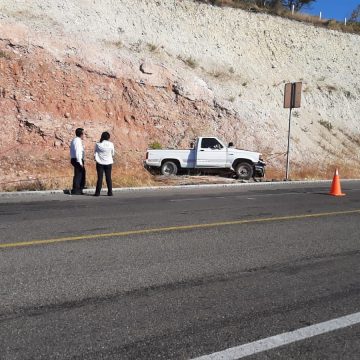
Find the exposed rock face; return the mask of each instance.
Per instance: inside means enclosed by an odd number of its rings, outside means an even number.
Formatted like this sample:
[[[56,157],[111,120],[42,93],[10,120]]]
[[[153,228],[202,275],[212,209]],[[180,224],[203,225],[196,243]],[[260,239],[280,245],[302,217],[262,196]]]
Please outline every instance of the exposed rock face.
[[[116,166],[123,173],[132,169],[140,172],[146,149],[150,143],[157,141],[168,147],[186,147],[193,138],[199,135],[214,135],[234,142],[240,147],[265,152],[274,168],[282,167],[286,149],[287,111],[282,109],[282,92],[285,81],[304,81],[303,107],[294,114],[292,160],[321,172],[321,166],[336,163],[359,170],[360,121],[360,37],[319,29],[306,25],[260,14],[250,14],[239,10],[216,8],[187,1],[128,0],[92,2],[41,0],[26,2],[18,0],[3,0],[0,4],[0,159],[1,183],[29,177],[54,176],[68,176],[71,172],[68,162],[68,146],[76,127],[86,128],[86,144],[88,160],[92,161],[92,149],[101,132],[109,130],[118,152]]]
[[[172,147],[187,146],[190,140],[199,133],[213,133],[219,130],[213,126],[220,127],[220,120],[227,110],[217,108],[203,100],[197,100],[190,90],[183,87],[178,91],[173,90],[177,83],[171,83],[170,78],[166,77],[167,86],[159,73],[167,69],[157,66],[151,66],[153,74],[159,77],[156,86],[146,80],[142,82],[123,78],[91,69],[71,60],[67,61],[57,60],[45,50],[38,47],[31,47],[18,46],[15,54],[9,41],[3,39],[0,46],[6,56],[0,60],[2,75],[3,96],[1,100],[2,160],[3,181],[14,179],[14,174],[28,174],[35,178],[40,170],[42,176],[47,175],[68,173],[68,146],[77,127],[83,127],[86,131],[85,141],[88,160],[92,160],[94,143],[99,139],[101,132],[106,130],[110,132],[117,149],[117,165],[125,170],[133,167],[140,171],[148,144],[155,140]],[[227,117],[229,124],[220,132],[223,136],[231,127],[234,132],[238,126],[230,124],[231,118],[236,124],[236,117],[230,113]],[[201,87],[206,85],[194,86],[195,91],[201,91]]]

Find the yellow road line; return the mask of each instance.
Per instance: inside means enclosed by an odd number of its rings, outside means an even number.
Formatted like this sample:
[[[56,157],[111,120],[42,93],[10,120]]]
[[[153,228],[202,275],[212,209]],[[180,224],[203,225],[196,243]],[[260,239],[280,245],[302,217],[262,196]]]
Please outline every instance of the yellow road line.
[[[233,225],[252,224],[256,223],[269,222],[314,218],[327,217],[331,216],[355,214],[360,214],[360,209],[356,210],[309,214],[305,214],[285,216],[280,217],[260,218],[244,220],[239,220],[218,222],[203,224],[199,224],[175,226],[159,228],[155,228],[136,230],[108,233],[84,235],[50,239],[25,241],[21,242],[7,243],[0,244],[0,249],[20,247],[58,243],[70,241],[86,240],[95,239],[115,237],[123,237],[131,235],[138,235],[176,231],[198,229],[212,228],[217,227]]]

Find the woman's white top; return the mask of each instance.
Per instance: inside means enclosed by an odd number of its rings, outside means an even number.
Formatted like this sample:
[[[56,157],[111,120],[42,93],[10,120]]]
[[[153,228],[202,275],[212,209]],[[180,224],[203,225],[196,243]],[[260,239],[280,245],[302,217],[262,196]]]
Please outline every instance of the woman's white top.
[[[101,142],[96,143],[95,148],[95,158],[96,162],[102,165],[108,165],[113,164],[113,157],[115,153],[114,148],[114,146],[112,142],[105,140]]]

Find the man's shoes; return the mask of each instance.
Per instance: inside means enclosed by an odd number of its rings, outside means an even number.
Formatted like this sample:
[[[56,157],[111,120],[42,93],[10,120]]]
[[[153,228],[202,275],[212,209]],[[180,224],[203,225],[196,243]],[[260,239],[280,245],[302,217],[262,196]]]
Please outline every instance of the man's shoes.
[[[99,197],[101,195],[98,193],[96,193],[92,196]]]
[[[113,195],[112,191],[111,193],[106,194],[109,196],[113,196]]]
[[[71,195],[83,195],[82,191],[78,190],[71,190]]]

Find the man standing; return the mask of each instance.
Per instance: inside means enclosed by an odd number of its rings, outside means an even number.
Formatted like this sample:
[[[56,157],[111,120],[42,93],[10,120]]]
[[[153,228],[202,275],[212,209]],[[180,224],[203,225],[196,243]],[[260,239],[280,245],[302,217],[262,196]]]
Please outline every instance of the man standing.
[[[71,163],[74,168],[73,186],[71,192],[72,195],[83,195],[83,190],[85,186],[85,179],[86,173],[84,163],[84,157],[85,153],[83,143],[84,129],[78,127],[75,132],[76,136],[72,141],[70,147],[70,151]]]

